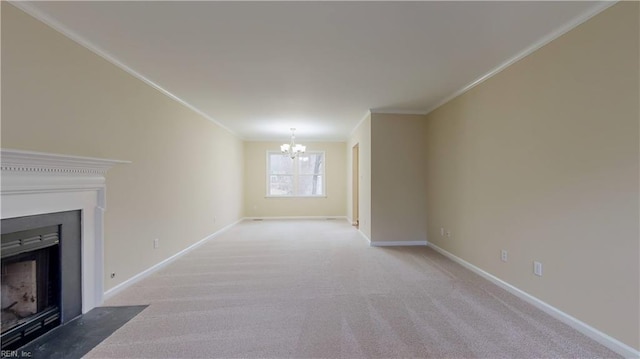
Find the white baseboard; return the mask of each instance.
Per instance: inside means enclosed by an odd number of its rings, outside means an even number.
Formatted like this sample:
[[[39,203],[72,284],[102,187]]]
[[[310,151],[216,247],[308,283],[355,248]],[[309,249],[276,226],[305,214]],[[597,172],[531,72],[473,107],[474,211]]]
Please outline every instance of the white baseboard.
[[[271,217],[245,217],[241,220],[251,221],[252,220],[335,220],[345,220],[348,218],[345,216],[273,216]]]
[[[371,241],[371,246],[377,247],[390,246],[427,246],[427,241]]]
[[[370,246],[371,244],[372,243],[370,238],[363,232],[359,229],[357,230],[360,235],[369,243]]]
[[[123,290],[162,268],[208,241],[214,238],[242,221],[242,219],[239,219],[202,239],[181,251],[130,278],[110,289],[104,292],[103,299],[105,301],[111,298]]]
[[[640,351],[635,349],[571,316],[535,297],[508,283],[464,260],[437,246],[430,242],[428,246],[445,256],[488,280],[536,307],[555,318],[577,330],[588,337],[616,352],[626,358],[640,358]]]

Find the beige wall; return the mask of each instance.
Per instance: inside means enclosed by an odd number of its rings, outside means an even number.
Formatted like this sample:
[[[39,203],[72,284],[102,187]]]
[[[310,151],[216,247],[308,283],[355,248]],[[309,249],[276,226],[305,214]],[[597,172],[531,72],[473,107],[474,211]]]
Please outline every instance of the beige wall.
[[[373,113],[371,117],[371,220],[372,242],[409,241],[427,241],[425,191],[426,174],[424,134],[426,127],[426,118],[422,115],[390,114],[379,114]]]
[[[241,218],[242,210],[243,144],[235,136],[164,95],[7,3],[2,1],[2,147],[85,156],[130,160],[133,164],[116,166],[107,174],[107,204],[105,236],[105,285],[108,289]],[[160,248],[153,250],[153,238],[160,238]],[[116,272],[115,280],[108,277],[110,272]]]
[[[282,142],[244,142],[245,161],[244,196],[245,213],[246,217],[280,217],[319,216],[342,217],[346,216],[346,199],[347,195],[345,179],[346,164],[345,147],[345,142],[309,142],[301,140],[299,141],[307,147],[307,151],[325,151],[326,163],[325,171],[326,179],[326,197],[314,198],[266,198],[266,151],[279,151]]]
[[[426,137],[428,228],[431,242],[636,349],[640,349],[639,244],[639,5],[636,1],[617,4],[429,115]],[[532,275],[533,260],[542,261],[544,268],[543,278]],[[500,249],[509,250],[509,262],[500,262]],[[451,230],[451,238],[440,237],[440,226]]]
[[[429,240],[437,245],[633,347],[640,350],[639,187],[638,3],[620,3],[427,116],[424,142],[414,138],[421,124],[416,118],[399,127],[394,116],[366,117],[346,143],[308,144],[310,150],[327,150],[327,199],[265,199],[265,152],[280,143],[243,143],[234,136],[4,2],[2,6],[2,147],[128,160],[134,163],[115,167],[107,176],[108,210],[106,214],[105,273],[117,272],[116,279],[105,278],[106,290],[244,216],[342,216],[351,214],[351,147],[360,145],[360,230],[372,240],[422,240],[425,228],[420,221],[408,222],[407,212],[427,219]],[[414,150],[424,144],[426,175],[411,173],[394,196],[390,190],[404,171],[417,170],[411,153],[399,160],[389,150],[405,145]],[[544,263],[544,277],[538,278],[530,273],[533,259]],[[427,212],[410,194],[420,195],[422,177]],[[510,251],[508,263],[498,261],[501,248]],[[452,231],[451,238],[440,237],[440,226]],[[160,238],[160,249],[152,250],[152,239]]]

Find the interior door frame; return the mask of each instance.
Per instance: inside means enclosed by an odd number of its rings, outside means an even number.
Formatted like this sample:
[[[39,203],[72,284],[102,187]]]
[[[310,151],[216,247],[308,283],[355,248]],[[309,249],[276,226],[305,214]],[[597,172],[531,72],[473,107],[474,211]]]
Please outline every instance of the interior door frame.
[[[352,149],[352,225],[358,227],[359,225],[359,143],[356,143]]]

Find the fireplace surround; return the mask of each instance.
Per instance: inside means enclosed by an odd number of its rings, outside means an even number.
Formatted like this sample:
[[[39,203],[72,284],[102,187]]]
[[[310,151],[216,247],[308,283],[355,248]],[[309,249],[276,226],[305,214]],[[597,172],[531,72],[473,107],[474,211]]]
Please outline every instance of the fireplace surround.
[[[63,155],[17,150],[1,149],[0,156],[2,182],[0,187],[2,228],[3,235],[28,229],[23,224],[43,215],[53,215],[54,221],[38,219],[33,229],[40,229],[58,225],[56,217],[63,211],[78,217],[77,276],[75,280],[77,288],[73,289],[73,285],[67,284],[70,294],[62,293],[60,299],[38,298],[38,289],[23,290],[29,300],[23,300],[25,307],[14,308],[15,313],[33,311],[35,307],[29,305],[30,297],[46,302],[51,301],[53,307],[60,306],[63,320],[87,312],[102,303],[104,290],[103,285],[104,272],[103,263],[103,216],[106,209],[106,183],[105,176],[108,169],[117,164],[131,163],[124,161]],[[53,232],[49,230],[46,234],[49,241],[35,251],[24,251],[16,257],[5,256],[4,252],[9,248],[3,244],[2,264],[15,264],[11,267],[3,265],[3,272],[20,272],[22,282],[29,283],[39,270],[42,273],[56,270],[56,261],[54,253],[59,244],[52,240]],[[77,309],[65,311],[64,306],[71,305],[73,301],[78,301]],[[61,253],[60,261],[65,263],[70,260]],[[50,285],[54,285],[62,279],[51,279]],[[38,259],[42,262],[39,267],[35,264]],[[15,228],[5,228],[7,223]],[[63,265],[60,270],[69,269]],[[43,271],[45,264],[48,269]]]

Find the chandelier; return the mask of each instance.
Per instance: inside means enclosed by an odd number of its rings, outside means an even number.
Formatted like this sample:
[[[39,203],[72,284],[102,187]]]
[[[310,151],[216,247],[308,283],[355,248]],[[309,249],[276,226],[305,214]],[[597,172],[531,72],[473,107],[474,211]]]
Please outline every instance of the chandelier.
[[[280,146],[282,154],[293,159],[299,155],[299,154],[303,154],[306,150],[306,146],[301,145],[299,144],[295,144],[295,128],[291,128],[291,140],[289,144],[284,144]]]

